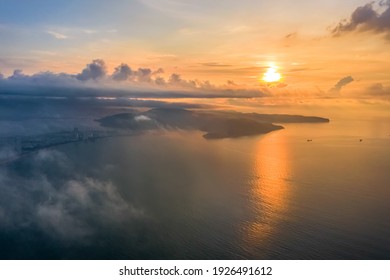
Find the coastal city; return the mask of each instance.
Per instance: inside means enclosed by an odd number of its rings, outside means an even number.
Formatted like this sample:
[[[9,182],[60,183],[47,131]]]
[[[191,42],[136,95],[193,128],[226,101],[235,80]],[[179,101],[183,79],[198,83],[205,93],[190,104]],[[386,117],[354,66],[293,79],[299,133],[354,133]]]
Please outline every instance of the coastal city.
[[[46,148],[59,145],[66,144],[74,142],[91,141],[95,141],[96,139],[115,136],[120,136],[117,132],[109,130],[83,130],[76,127],[71,131],[63,131],[52,133],[42,134],[38,135],[24,136],[20,136],[0,137],[0,150],[6,149],[16,156]]]

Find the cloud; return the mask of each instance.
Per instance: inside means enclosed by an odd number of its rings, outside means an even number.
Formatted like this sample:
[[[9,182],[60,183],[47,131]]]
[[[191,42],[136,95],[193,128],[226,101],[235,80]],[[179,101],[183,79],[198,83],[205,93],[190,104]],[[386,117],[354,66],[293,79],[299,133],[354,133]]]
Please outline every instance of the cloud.
[[[49,71],[36,73],[30,75],[24,74],[22,70],[16,69],[12,75],[7,78],[0,80],[0,94],[27,95],[37,95],[43,97],[118,97],[147,98],[220,98],[228,97],[237,98],[261,97],[267,95],[269,95],[259,89],[247,90],[244,85],[234,85],[230,83],[223,85],[215,85],[208,81],[192,80],[183,79],[180,74],[174,73],[166,80],[160,76],[164,71],[161,67],[156,70],[148,68],[139,68],[135,71],[128,65],[123,63],[116,67],[110,76],[107,72],[106,65],[104,61],[100,59],[95,59],[84,68],[79,74],[55,73]]]
[[[69,37],[61,33],[53,31],[47,31],[47,33],[51,35],[55,38],[61,40],[67,39]]]
[[[383,91],[384,89],[384,87],[382,83],[376,83],[374,84],[373,84],[370,86],[368,88],[369,91]]]
[[[201,63],[200,65],[208,67],[230,67],[234,65],[227,64],[223,64],[215,62],[208,62],[204,63]]]
[[[157,70],[153,71],[152,75],[156,75],[165,73],[165,72],[163,68],[158,68]]]
[[[43,229],[46,233],[61,239],[75,239],[82,240],[87,237],[93,236],[96,233],[90,223],[98,220],[115,224],[126,217],[131,218],[135,216],[141,215],[141,211],[137,211],[128,205],[119,194],[115,186],[111,183],[101,182],[84,176],[84,178],[75,180],[71,179],[62,185],[61,189],[51,191],[49,199],[37,206],[36,213],[36,219],[37,225]]]
[[[138,70],[134,71],[127,65],[127,64],[123,63],[122,64],[116,67],[112,75],[111,76],[113,80],[118,81],[129,81],[143,83],[154,83],[153,76],[164,73],[164,70],[161,68],[156,69],[158,70],[153,71],[152,69],[148,68],[138,68]],[[161,85],[166,84],[160,81],[161,77],[156,77],[160,80],[156,82],[156,84]]]
[[[58,84],[63,85],[67,85],[77,83],[77,81],[72,75],[64,73],[58,73],[58,74],[47,71],[48,72],[40,72],[35,74],[29,75],[24,74],[22,70],[16,69],[11,76],[8,77],[7,80],[13,83],[18,84],[25,84],[48,85],[56,85]]]
[[[115,68],[113,75],[112,73],[112,78],[117,81],[124,81],[129,79],[133,74],[133,72],[131,68],[126,64],[122,63],[122,64]]]
[[[105,76],[106,74],[106,66],[104,61],[100,59],[95,59],[83,69],[81,73],[76,76],[76,78],[82,81],[91,80],[91,79],[96,80]]]
[[[233,82],[235,81],[229,80],[227,82],[228,87],[229,86],[235,87],[238,86],[237,83]]]
[[[334,93],[339,93],[343,87],[344,87],[350,83],[354,81],[354,79],[350,76],[346,76],[338,81],[334,87],[329,90],[329,92]]]
[[[112,75],[111,76],[113,80],[118,81],[129,81],[143,83],[154,83],[153,76],[163,73],[165,71],[161,68],[156,69],[158,70],[153,71],[152,69],[148,68],[138,68],[138,70],[134,71],[127,65],[127,64],[123,63],[122,64],[116,67]]]
[[[43,149],[38,152],[34,158],[36,162],[36,164],[40,164],[45,162],[52,163],[56,164],[62,168],[66,168],[70,164],[66,155],[62,153],[55,150],[47,150]]]
[[[148,117],[144,115],[138,115],[134,117],[135,121],[140,122],[146,121],[150,121],[152,120]]]
[[[180,87],[186,89],[192,89],[205,90],[207,91],[212,90],[216,90],[217,88],[216,86],[212,84],[208,81],[190,80],[186,80],[181,78],[181,75],[174,73],[170,76],[167,85],[175,87]]]
[[[23,79],[27,77],[27,75],[24,75],[22,70],[20,69],[16,69],[12,72],[14,73],[8,78],[11,80]]]
[[[128,81],[135,85],[148,85],[159,88],[161,90],[178,90],[176,91],[185,90],[198,91],[203,93],[208,92],[220,93],[221,92],[227,92],[231,89],[241,91],[237,84],[232,83],[228,83],[222,86],[213,85],[210,81],[191,80],[183,79],[179,73],[172,73],[167,80],[158,75],[166,72],[161,68],[154,70],[147,68],[138,68],[138,70],[134,71],[126,64],[121,64],[120,66],[116,67],[111,77],[116,81]],[[260,96],[264,93],[258,92]],[[249,91],[241,90],[247,93]],[[241,87],[245,89],[245,86]]]
[[[182,80],[180,75],[175,73],[172,73],[168,81],[170,83],[168,84],[179,85],[184,85],[185,82],[186,84],[186,81]]]
[[[134,77],[136,77],[138,82],[145,83],[150,83],[152,80],[152,70],[148,68],[139,68],[138,70],[134,72]]]
[[[379,7],[384,11],[380,12],[373,7],[375,2],[371,2],[363,6],[358,7],[352,14],[348,20],[343,20],[332,30],[333,36],[339,36],[343,34],[355,31],[362,32],[366,31],[370,31],[376,33],[382,33],[386,35],[386,38],[390,40],[390,0],[379,2]]]
[[[77,91],[82,92],[90,85],[85,81],[80,81],[73,75],[64,73],[42,72],[29,75],[24,74],[22,70],[18,69],[13,72],[12,75],[4,79],[0,80],[0,95],[13,96],[20,96],[41,97],[45,96],[56,97],[62,96],[63,97],[69,97],[77,95]]]
[[[156,85],[161,86],[165,86],[166,84],[166,83],[165,79],[161,77],[157,77],[155,80]]]
[[[82,32],[86,34],[95,34],[99,32],[97,30],[87,29],[82,29]]]
[[[390,97],[390,87],[386,86],[388,87],[385,86],[381,83],[374,83],[367,88],[365,92],[366,94],[377,97],[381,97],[385,98]]]
[[[4,166],[0,170],[0,229],[11,233],[16,236],[22,231],[26,232],[31,231],[35,232],[47,241],[59,239],[74,242],[88,242],[89,238],[99,235],[99,229],[113,226],[118,226],[145,217],[144,210],[136,208],[122,197],[116,185],[109,180],[92,178],[88,175],[92,170],[86,166],[83,170],[77,169],[77,163],[69,158],[65,153],[52,149],[38,151],[40,152],[23,160],[24,168],[20,169]],[[99,169],[100,174],[107,172],[102,165]],[[66,161],[66,166],[62,163]]]

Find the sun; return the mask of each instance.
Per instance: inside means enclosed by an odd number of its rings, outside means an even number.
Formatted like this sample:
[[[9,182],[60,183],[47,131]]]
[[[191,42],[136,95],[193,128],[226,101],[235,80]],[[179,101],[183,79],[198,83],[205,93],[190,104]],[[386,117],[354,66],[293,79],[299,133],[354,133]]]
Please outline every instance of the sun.
[[[280,81],[281,77],[281,74],[277,72],[277,68],[273,66],[270,66],[264,74],[262,80],[268,83],[272,83]]]

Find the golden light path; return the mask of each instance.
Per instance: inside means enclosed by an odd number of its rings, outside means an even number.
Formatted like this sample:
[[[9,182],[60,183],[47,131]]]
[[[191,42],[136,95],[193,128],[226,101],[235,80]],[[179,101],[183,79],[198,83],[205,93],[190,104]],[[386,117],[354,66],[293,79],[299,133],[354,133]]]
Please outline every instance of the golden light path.
[[[245,232],[245,237],[247,248],[253,248],[265,246],[270,236],[276,234],[276,227],[282,219],[288,208],[288,196],[290,192],[290,187],[287,180],[290,174],[289,157],[289,150],[287,141],[283,133],[276,132],[268,135],[260,140],[255,149],[256,156],[254,164],[251,198],[251,202],[257,217],[247,224]]]

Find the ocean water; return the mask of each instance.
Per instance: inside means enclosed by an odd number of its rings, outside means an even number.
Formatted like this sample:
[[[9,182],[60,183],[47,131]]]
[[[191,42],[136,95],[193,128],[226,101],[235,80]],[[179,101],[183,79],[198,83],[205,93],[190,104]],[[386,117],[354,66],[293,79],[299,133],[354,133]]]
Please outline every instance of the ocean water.
[[[374,117],[363,119],[335,119],[325,124],[289,124],[282,130],[259,136],[235,139],[205,140],[200,132],[176,131],[165,131],[130,137],[107,138],[91,143],[75,143],[43,150],[0,168],[0,258],[5,259],[390,259],[390,121],[386,118]]]

